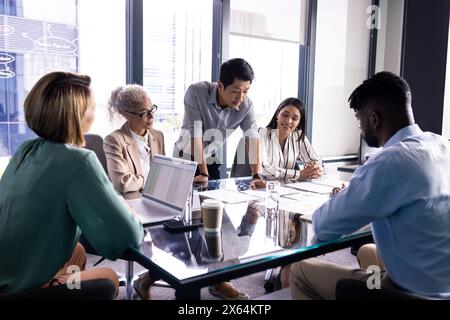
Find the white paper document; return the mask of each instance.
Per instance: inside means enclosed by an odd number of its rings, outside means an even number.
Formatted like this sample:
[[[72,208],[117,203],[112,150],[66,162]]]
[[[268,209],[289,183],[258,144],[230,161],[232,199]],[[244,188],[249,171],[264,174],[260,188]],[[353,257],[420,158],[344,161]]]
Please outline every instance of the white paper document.
[[[201,197],[211,198],[214,199],[219,200],[225,203],[234,203],[247,202],[253,200],[257,200],[258,198],[254,196],[248,195],[244,193],[238,192],[223,189],[219,189],[217,190],[211,190],[200,192],[197,194]]]
[[[279,210],[282,210],[296,213],[303,214],[304,209],[303,203],[302,203],[299,201],[287,198],[280,198],[279,206]]]
[[[322,185],[332,187],[342,187],[342,185],[343,183],[346,187],[349,183],[350,182],[342,180],[330,178],[326,177],[327,178],[315,179],[310,180],[310,182],[318,185]]]
[[[302,182],[299,182],[287,185],[291,188],[294,188],[300,190],[316,193],[321,194],[330,194],[332,191],[333,187],[331,186],[324,185],[318,184],[311,182],[306,181]]]
[[[312,204],[319,206],[321,205],[330,199],[329,195],[316,194],[307,192],[301,192],[301,191],[298,193],[284,196],[287,198],[295,200]]]
[[[323,195],[304,192],[285,196],[280,203],[279,209],[293,212],[301,214],[301,219],[311,221],[314,211],[318,208],[324,203],[329,200],[329,196]]]
[[[242,192],[248,195],[263,199],[265,199],[266,195],[266,190],[257,190],[249,189]],[[280,186],[278,189],[279,195],[281,196],[298,193],[299,191],[296,189]]]

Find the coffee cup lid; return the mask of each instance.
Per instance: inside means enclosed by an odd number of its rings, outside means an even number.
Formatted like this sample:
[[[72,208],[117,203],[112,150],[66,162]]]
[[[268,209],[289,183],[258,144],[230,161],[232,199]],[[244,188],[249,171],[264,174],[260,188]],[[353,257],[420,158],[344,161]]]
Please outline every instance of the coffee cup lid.
[[[223,207],[224,205],[222,201],[214,199],[205,199],[202,203],[202,205],[201,206],[205,208],[212,208]]]

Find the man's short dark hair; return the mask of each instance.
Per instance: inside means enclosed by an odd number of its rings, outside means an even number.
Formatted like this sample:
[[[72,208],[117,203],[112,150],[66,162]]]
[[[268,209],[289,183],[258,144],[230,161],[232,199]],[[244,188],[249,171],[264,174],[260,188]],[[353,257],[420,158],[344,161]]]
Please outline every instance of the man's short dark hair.
[[[399,110],[403,110],[411,101],[411,91],[407,82],[402,78],[390,72],[383,71],[378,73],[366,80],[352,92],[348,100],[351,108],[357,111],[364,107],[369,102],[375,102],[377,106],[389,108],[392,111],[396,109]]]
[[[254,73],[252,68],[248,62],[241,58],[235,58],[227,61],[221,64],[220,71],[219,79],[225,88],[233,83],[235,79],[252,82],[254,78]]]

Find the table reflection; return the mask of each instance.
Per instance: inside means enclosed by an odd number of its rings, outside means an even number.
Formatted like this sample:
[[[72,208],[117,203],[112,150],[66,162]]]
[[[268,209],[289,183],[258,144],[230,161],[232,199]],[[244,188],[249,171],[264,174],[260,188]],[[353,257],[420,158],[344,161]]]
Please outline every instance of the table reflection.
[[[223,247],[222,242],[222,236],[221,232],[204,232],[204,241],[202,242],[201,261],[207,263],[216,262],[220,261],[224,259]]]
[[[278,214],[274,217],[265,217],[265,211],[264,202],[256,200],[249,202],[247,209],[243,217],[238,230],[238,236],[252,236],[259,218],[264,219],[266,240],[272,240],[275,246],[288,249],[297,247],[306,246],[307,240],[307,222],[303,221],[300,214],[283,210],[279,210]]]

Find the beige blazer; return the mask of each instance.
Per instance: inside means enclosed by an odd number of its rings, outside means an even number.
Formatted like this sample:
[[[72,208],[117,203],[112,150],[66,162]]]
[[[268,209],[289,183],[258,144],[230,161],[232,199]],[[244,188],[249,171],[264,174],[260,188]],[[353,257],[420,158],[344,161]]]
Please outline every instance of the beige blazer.
[[[108,173],[111,180],[116,191],[120,192],[127,199],[136,198],[140,197],[144,184],[144,179],[141,166],[138,148],[133,139],[129,126],[126,122],[120,129],[114,131],[104,139],[104,149],[107,161]],[[150,156],[152,157],[156,154],[160,154],[165,155],[163,132],[153,129],[149,131],[149,138]]]

